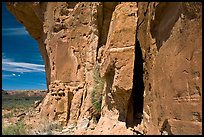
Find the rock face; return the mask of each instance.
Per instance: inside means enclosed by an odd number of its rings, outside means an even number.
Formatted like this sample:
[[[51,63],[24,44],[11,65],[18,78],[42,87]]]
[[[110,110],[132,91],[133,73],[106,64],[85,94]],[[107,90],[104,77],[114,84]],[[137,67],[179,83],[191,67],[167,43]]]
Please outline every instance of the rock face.
[[[201,21],[202,17],[202,4],[197,2],[173,3],[161,2],[163,3],[151,2],[40,2],[31,2],[27,3],[15,2],[8,2],[7,7],[14,15],[26,28],[31,36],[38,41],[40,50],[45,64],[48,93],[41,105],[40,114],[42,119],[53,121],[59,121],[64,125],[70,126],[73,125],[78,126],[78,130],[73,133],[77,134],[201,134],[202,110],[202,69],[201,65],[202,59],[202,25]],[[94,90],[99,92],[97,95],[100,103],[98,111],[91,100]],[[96,88],[96,79],[105,81],[100,88]],[[96,69],[99,77],[94,76]]]

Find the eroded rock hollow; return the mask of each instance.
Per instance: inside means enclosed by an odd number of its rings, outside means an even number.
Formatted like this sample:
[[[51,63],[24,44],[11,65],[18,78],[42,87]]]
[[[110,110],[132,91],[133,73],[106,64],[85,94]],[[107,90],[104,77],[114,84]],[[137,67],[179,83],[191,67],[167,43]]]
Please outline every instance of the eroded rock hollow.
[[[7,7],[17,19],[20,22],[25,26],[31,36],[37,40],[45,65],[48,93],[41,105],[40,114],[42,119],[50,121],[60,121],[63,126],[78,126],[75,133],[86,134],[202,134],[202,72],[201,64],[202,60],[202,4],[195,2],[175,2],[173,3],[163,2],[64,2],[8,2]]]

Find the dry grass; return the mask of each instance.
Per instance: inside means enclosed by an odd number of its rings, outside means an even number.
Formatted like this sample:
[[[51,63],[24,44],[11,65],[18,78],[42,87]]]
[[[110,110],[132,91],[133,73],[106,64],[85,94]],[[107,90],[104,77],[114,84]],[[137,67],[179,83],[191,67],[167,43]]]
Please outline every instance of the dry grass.
[[[100,77],[99,72],[99,68],[100,67],[96,66],[93,72],[94,84],[93,90],[91,96],[91,101],[94,107],[98,112],[99,114],[101,111],[102,98],[104,85],[104,80]]]
[[[17,123],[9,125],[8,127],[2,128],[2,135],[26,135],[26,127],[24,122],[22,121],[18,121]]]
[[[17,93],[15,94],[10,94],[2,96],[2,109],[6,109],[9,110],[14,109],[18,109],[22,108],[23,109],[27,109],[29,107],[33,107],[35,101],[37,100],[41,100],[45,97],[40,95],[26,96],[26,93]]]
[[[5,135],[24,135],[28,133],[28,130],[24,119],[19,118],[16,116],[22,113],[26,113],[32,110],[34,110],[33,105],[34,107],[34,102],[37,100],[43,100],[43,99],[46,94],[36,94],[30,95],[26,94],[28,93],[27,91],[23,92],[19,92],[17,91],[12,93],[10,93],[2,95],[2,112],[6,112],[7,113],[2,113],[2,125],[4,125],[2,128],[2,134]],[[6,111],[3,111],[4,110]],[[4,123],[5,122],[7,123]]]
[[[34,135],[52,135],[54,134],[53,131],[62,131],[63,127],[62,126],[59,122],[55,121],[57,122],[48,122],[48,120],[46,120],[40,124],[39,125],[39,126],[31,131],[30,132],[29,134]]]

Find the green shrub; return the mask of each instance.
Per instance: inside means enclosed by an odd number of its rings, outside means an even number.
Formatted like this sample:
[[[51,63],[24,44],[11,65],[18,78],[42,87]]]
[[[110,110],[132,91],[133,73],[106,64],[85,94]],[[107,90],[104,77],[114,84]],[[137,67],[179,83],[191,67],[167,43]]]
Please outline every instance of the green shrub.
[[[25,135],[26,133],[25,123],[22,121],[18,121],[17,123],[7,126],[9,127],[2,128],[2,134],[5,135]]]
[[[26,96],[14,95],[11,95],[7,96],[2,96],[2,109],[14,109],[19,108],[17,109],[21,108],[26,109],[30,107],[33,107],[34,106],[34,102],[37,100],[43,100],[44,97],[34,96],[29,96],[31,97]]]
[[[9,118],[13,117],[13,113],[11,112],[6,114],[5,114],[1,117],[4,118]]]
[[[104,85],[104,79],[100,77],[99,70],[99,66],[97,66],[94,68],[93,75],[94,81],[94,85],[93,90],[91,96],[91,101],[94,107],[99,114],[101,111],[102,98]]]

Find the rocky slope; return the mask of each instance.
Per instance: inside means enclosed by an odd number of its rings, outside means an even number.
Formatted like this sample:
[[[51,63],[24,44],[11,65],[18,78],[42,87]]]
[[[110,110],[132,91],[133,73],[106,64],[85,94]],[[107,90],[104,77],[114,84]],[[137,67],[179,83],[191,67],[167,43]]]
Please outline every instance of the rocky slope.
[[[40,50],[45,64],[48,93],[41,105],[41,109],[40,114],[41,118],[51,121],[59,121],[64,125],[69,127],[78,126],[73,134],[201,134],[202,125],[202,69],[201,65],[202,59],[202,25],[201,21],[202,17],[202,4],[195,2],[180,2],[174,3],[160,2],[62,2],[29,2],[25,3],[17,2],[8,2],[7,7],[13,14],[26,28],[31,36],[38,41]],[[95,107],[98,102],[99,108]]]

